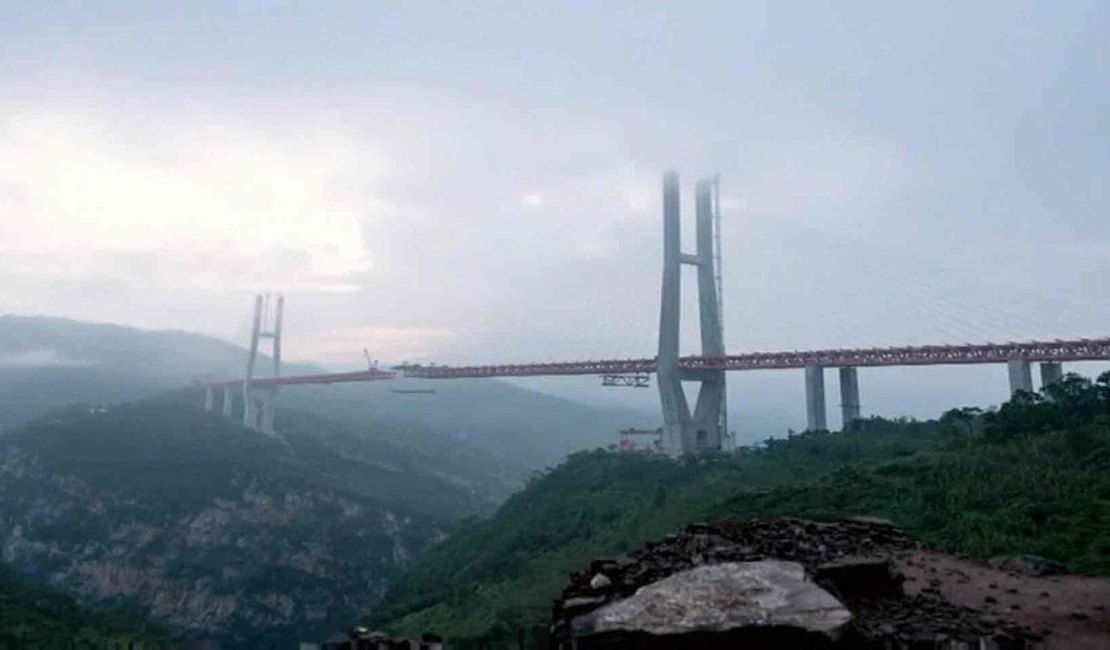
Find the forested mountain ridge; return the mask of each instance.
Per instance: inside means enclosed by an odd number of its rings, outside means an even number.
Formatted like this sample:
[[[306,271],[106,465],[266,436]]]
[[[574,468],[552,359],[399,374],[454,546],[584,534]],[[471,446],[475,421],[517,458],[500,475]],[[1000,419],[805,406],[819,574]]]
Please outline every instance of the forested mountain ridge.
[[[534,470],[558,462],[568,453],[610,443],[617,429],[637,423],[642,414],[614,408],[598,408],[524,389],[501,380],[482,379],[435,382],[433,394],[393,394],[391,381],[284,388],[279,404],[278,429],[289,412],[306,411],[346,424],[351,429],[409,451],[414,459],[425,459],[429,468],[482,487],[490,497],[503,500]],[[204,380],[241,377],[247,353],[242,347],[208,336],[178,331],[151,331],[111,324],[80,322],[61,318],[0,315],[0,432],[24,424],[35,417],[74,402],[111,405],[143,399]],[[317,366],[285,363],[283,375],[324,372]],[[261,376],[270,370],[265,358],[257,365]]]
[[[445,534],[454,519],[491,508],[493,503],[480,494],[406,462],[409,455],[310,414],[288,411],[281,437],[270,437],[201,410],[192,399],[178,394],[110,408],[72,407],[46,415],[0,439],[0,545],[5,563],[25,577],[49,583],[98,608],[127,607],[146,612],[184,638],[216,637],[228,647],[252,648],[303,638],[320,638],[347,624],[367,603],[378,600],[390,579]]]
[[[50,318],[0,315],[0,558],[18,574],[51,583],[95,607],[138,606],[179,631],[233,640],[286,639],[293,633],[329,634],[380,596],[388,580],[461,517],[486,512],[518,488],[530,472],[578,448],[603,444],[626,419],[622,412],[596,409],[492,380],[447,382],[430,395],[393,394],[388,383],[284,389],[279,402],[276,439],[243,430],[237,423],[201,411],[202,396],[195,390],[170,393],[199,380],[240,376],[246,352],[236,345],[201,335]],[[273,562],[298,565],[284,572],[258,573]],[[286,364],[285,374],[321,371],[311,366]],[[329,562],[309,561],[321,547]],[[322,539],[312,552],[296,545]]]
[[[147,330],[106,323],[92,323],[45,316],[21,316],[0,314],[0,428],[12,428],[56,408],[75,402],[114,404],[145,398],[164,390],[184,387],[196,381],[228,378],[241,375],[247,353],[238,346],[209,336],[174,330]],[[319,370],[307,365],[291,364],[288,369],[299,372]],[[264,374],[270,365],[264,362],[259,368]]]
[[[402,634],[431,629],[450,637],[463,647],[482,638],[502,647],[522,633],[544,637],[552,598],[565,584],[567,573],[581,568],[591,559],[631,551],[688,523],[729,517],[754,518],[793,516],[821,519],[867,514],[887,518],[938,548],[980,557],[1025,553],[1045,556],[1077,571],[1110,575],[1110,376],[1104,374],[1096,384],[1074,375],[1049,388],[1048,395],[1019,394],[993,412],[957,408],[930,422],[866,420],[847,433],[809,433],[767,443],[733,458],[691,463],[599,451],[576,454],[506,502],[491,519],[472,523],[424,556],[393,587],[384,602],[371,610],[370,623]]]

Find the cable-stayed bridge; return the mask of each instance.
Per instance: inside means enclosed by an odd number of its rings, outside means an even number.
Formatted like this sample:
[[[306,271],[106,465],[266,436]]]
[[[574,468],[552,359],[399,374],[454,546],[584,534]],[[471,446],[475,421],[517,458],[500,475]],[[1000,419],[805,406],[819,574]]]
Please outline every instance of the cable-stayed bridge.
[[[1110,338],[947,345],[727,353],[723,346],[719,193],[716,178],[699,180],[696,191],[696,253],[683,253],[680,247],[679,180],[674,172],[665,175],[663,191],[664,258],[658,353],[653,357],[553,362],[453,366],[408,364],[387,369],[372,367],[365,371],[289,376],[281,376],[281,338],[283,299],[277,298],[271,324],[269,298],[256,297],[245,377],[205,384],[205,408],[215,411],[218,400],[224,415],[231,417],[236,394],[241,393],[243,422],[247,427],[273,433],[278,388],[287,386],[397,380],[407,378],[427,380],[482,378],[594,375],[602,377],[604,385],[647,386],[651,374],[656,375],[663,415],[664,447],[672,454],[712,454],[728,448],[725,390],[725,372],[782,369],[804,369],[808,430],[827,429],[824,369],[838,368],[842,418],[845,425],[860,418],[858,367],[982,364],[1006,364],[1011,391],[1033,391],[1032,364],[1039,363],[1041,385],[1046,385],[1063,377],[1063,362],[1110,360]],[[681,357],[678,352],[680,317],[680,275],[683,264],[696,267],[702,354]],[[273,370],[270,377],[254,377],[260,344],[271,341]],[[681,382],[697,382],[700,386],[693,411],[689,406]]]

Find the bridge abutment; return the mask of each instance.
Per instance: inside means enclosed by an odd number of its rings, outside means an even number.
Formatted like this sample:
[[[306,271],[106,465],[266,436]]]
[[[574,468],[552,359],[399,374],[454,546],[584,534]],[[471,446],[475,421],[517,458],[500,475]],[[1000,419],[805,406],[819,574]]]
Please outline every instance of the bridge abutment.
[[[827,415],[824,380],[824,368],[819,365],[807,365],[804,370],[805,374],[805,382],[807,425],[807,431],[820,431],[827,430]]]

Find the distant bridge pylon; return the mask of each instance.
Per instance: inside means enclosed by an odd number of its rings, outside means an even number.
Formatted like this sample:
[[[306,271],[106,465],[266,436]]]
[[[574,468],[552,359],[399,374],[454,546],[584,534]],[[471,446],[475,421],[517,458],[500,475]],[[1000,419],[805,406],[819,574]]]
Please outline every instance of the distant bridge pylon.
[[[275,434],[274,424],[278,391],[283,384],[281,374],[281,352],[284,298],[279,294],[271,312],[270,294],[256,296],[255,300],[247,361],[243,380],[206,385],[205,394],[205,409],[211,411],[215,409],[215,388],[223,388],[222,411],[225,417],[231,417],[234,403],[233,388],[241,388],[243,409],[242,422],[245,427],[269,434]],[[270,376],[264,381],[255,377],[260,344],[270,340],[272,369]],[[303,377],[295,378],[287,384],[306,383]]]

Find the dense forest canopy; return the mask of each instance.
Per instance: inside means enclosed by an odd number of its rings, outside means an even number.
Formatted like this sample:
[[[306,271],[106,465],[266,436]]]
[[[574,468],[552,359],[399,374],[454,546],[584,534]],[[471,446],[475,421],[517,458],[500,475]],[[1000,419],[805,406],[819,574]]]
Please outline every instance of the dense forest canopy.
[[[424,558],[396,584],[385,605],[371,612],[371,623],[409,633],[433,629],[456,639],[515,639],[519,633],[543,636],[552,598],[565,583],[566,575],[596,557],[625,553],[691,522],[731,517],[758,518],[789,516],[827,519],[860,514],[889,518],[938,548],[985,558],[1005,554],[1029,553],[1053,559],[1076,571],[1110,575],[1110,376],[1108,372],[1095,381],[1071,374],[1041,393],[1019,393],[995,410],[952,409],[935,421],[866,419],[843,433],[811,432],[766,442],[717,461],[685,461],[600,451],[576,453],[557,468],[537,476],[488,520],[475,520]]]

